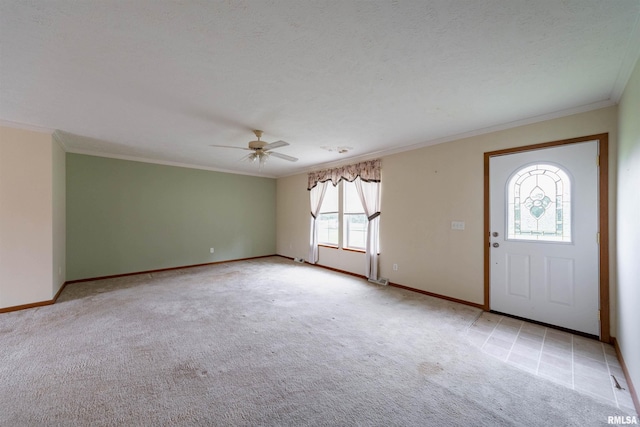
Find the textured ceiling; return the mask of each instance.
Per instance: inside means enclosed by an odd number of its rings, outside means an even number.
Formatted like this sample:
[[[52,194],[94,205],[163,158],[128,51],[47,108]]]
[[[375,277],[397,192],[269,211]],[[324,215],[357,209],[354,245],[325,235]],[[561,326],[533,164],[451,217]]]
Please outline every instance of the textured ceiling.
[[[453,136],[508,126],[513,123],[616,103],[640,52],[640,0],[563,0],[325,1],[275,0],[222,1],[92,0],[80,2],[68,0],[0,0],[0,121],[60,130],[59,136],[68,151],[140,159],[270,176],[283,176],[331,163],[445,141]],[[292,144],[277,151],[300,158],[296,164],[272,157],[262,170],[240,160],[246,152],[208,146],[212,144],[246,146],[255,128],[264,130],[266,142],[282,139]],[[320,147],[354,147],[347,153],[329,151]]]

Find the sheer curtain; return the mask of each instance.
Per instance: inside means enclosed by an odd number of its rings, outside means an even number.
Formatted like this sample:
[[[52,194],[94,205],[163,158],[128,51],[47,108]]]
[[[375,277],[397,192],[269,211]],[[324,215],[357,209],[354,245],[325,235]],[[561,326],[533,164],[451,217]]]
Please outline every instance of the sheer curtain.
[[[363,207],[368,220],[367,225],[366,250],[366,274],[369,280],[378,280],[379,225],[380,215],[380,181],[371,181],[367,182],[358,177],[354,182]]]
[[[310,187],[310,203],[311,215],[310,238],[310,244],[308,262],[315,265],[318,261],[318,240],[317,219],[326,191],[327,186],[330,182],[326,181],[324,182],[317,182],[312,189]]]

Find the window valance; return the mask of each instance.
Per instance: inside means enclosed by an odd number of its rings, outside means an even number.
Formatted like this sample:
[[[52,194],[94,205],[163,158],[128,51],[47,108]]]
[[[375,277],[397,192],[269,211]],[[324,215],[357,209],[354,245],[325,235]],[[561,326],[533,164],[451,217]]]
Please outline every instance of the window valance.
[[[355,164],[335,168],[312,172],[308,173],[308,190],[312,189],[320,182],[331,181],[335,187],[342,179],[352,182],[359,176],[363,182],[380,182],[381,159],[366,161]]]

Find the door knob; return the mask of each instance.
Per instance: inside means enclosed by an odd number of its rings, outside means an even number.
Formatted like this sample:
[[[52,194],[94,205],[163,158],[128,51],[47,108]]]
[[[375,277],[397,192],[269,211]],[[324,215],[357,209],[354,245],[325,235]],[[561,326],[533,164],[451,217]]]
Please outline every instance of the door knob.
[[[495,242],[494,242],[492,246],[495,248],[499,247],[499,243]]]

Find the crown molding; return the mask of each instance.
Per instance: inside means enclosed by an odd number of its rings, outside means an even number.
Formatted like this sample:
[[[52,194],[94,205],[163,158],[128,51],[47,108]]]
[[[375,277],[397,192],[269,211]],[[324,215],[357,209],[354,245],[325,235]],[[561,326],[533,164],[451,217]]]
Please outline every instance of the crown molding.
[[[335,161],[318,164],[280,175],[242,172],[234,170],[210,167],[200,165],[118,154],[87,150],[80,150],[69,148],[65,143],[63,137],[59,131],[36,126],[3,120],[0,120],[0,126],[5,126],[47,133],[51,133],[53,137],[61,146],[65,152],[86,155],[147,163],[203,170],[240,175],[277,179],[329,168],[337,167],[352,163],[419,149],[438,144],[459,140],[545,121],[573,115],[616,105],[616,101],[611,99],[515,121],[488,127],[468,132],[438,138],[415,144],[372,152]]]
[[[617,105],[615,101],[609,100],[594,103],[541,115],[467,132],[430,140],[416,144],[400,147],[382,150],[327,163],[320,164],[300,170],[294,173],[278,176],[278,178],[282,178],[324,169],[337,167],[356,162],[371,160],[376,158],[419,149],[426,147],[459,140],[505,130],[573,115]]]
[[[273,175],[255,173],[250,173],[218,168],[209,167],[200,165],[170,161],[126,155],[122,155],[88,150],[66,149],[64,150],[68,153],[84,155],[107,158],[130,161],[154,164],[177,167],[210,171],[230,174],[251,176],[276,179],[277,177]]]
[[[0,119],[0,126],[32,131],[38,132],[45,133],[53,134],[55,130],[48,128],[30,124],[23,123]]]
[[[67,152],[69,151],[59,130],[55,130],[52,135],[52,139],[63,149],[63,151]]]
[[[637,63],[640,59],[640,13],[636,20],[634,28],[628,40],[624,58],[620,65],[618,74],[611,93],[610,98],[616,103],[618,103]]]

